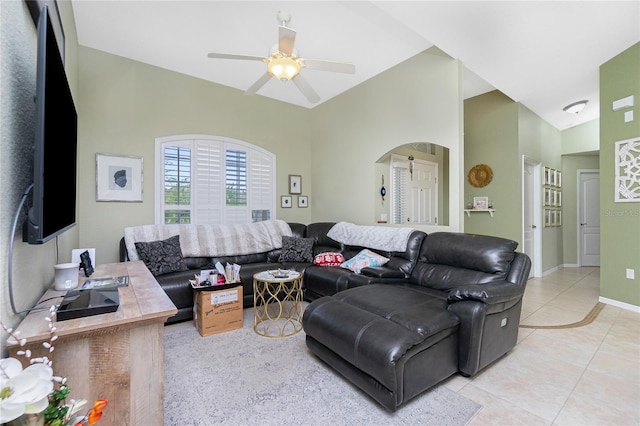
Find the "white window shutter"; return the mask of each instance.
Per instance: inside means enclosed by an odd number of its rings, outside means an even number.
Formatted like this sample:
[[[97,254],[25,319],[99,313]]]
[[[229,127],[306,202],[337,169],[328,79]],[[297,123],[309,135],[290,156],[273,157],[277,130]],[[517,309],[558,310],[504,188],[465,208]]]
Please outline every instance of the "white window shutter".
[[[156,138],[156,223],[181,223],[204,224],[246,223],[275,218],[275,155],[269,152],[245,142],[221,137],[202,135],[184,135]],[[188,162],[179,171],[175,165],[176,161],[165,164],[165,148],[178,146],[185,150],[185,154],[169,152],[172,156]],[[165,191],[170,193],[174,205],[165,204]],[[183,183],[182,187],[173,183],[176,180]],[[174,193],[182,195],[178,200]]]
[[[405,167],[394,166],[392,169],[392,223],[397,224],[403,224],[407,222],[408,215],[407,208],[407,179],[408,171]]]
[[[195,141],[195,161],[194,191],[195,219],[192,223],[203,224],[219,224],[223,223],[223,209],[225,201],[223,189],[224,188],[223,145],[221,142],[216,143],[212,141]]]
[[[274,192],[274,182],[273,184],[274,169],[273,160],[266,155],[256,151],[252,151],[249,162],[249,193],[250,207],[252,211],[257,210],[267,210],[271,212],[273,208]]]

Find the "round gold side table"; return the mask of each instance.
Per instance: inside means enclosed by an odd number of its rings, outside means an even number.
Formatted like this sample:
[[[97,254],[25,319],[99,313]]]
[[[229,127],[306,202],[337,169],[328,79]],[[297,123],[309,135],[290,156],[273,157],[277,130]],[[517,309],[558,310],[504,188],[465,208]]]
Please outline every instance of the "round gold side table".
[[[294,271],[266,271],[255,274],[253,278],[254,296],[254,332],[262,336],[276,338],[288,337],[297,333],[302,329],[302,316],[300,303],[302,299],[301,273]]]

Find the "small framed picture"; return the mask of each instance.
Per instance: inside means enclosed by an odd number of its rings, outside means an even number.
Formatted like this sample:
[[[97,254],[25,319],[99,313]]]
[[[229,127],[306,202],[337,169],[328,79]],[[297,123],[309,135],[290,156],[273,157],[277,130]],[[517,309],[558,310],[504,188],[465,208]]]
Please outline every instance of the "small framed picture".
[[[473,197],[473,209],[485,210],[488,209],[488,197]]]
[[[550,206],[551,204],[551,190],[548,188],[544,188],[544,206]]]
[[[550,168],[545,166],[544,169],[544,180],[543,184],[545,185],[549,185],[551,181],[551,177],[550,176],[551,170]]]
[[[308,196],[304,196],[300,195],[302,196],[298,196],[298,207],[300,208],[304,208],[308,207]]]
[[[143,157],[124,156],[96,153],[96,201],[143,202]]]
[[[556,226],[560,227],[561,225],[562,227],[562,212],[563,211],[560,210],[556,211]]]
[[[561,171],[556,170],[555,183],[558,188],[560,188],[562,185],[562,175]]]
[[[546,227],[550,227],[551,225],[551,213],[550,209],[544,209],[544,226]]]
[[[292,197],[289,195],[283,195],[285,196],[281,196],[281,208],[291,208],[292,206]]]
[[[301,176],[299,175],[289,175],[289,193],[292,194],[300,194],[302,193],[301,184]]]

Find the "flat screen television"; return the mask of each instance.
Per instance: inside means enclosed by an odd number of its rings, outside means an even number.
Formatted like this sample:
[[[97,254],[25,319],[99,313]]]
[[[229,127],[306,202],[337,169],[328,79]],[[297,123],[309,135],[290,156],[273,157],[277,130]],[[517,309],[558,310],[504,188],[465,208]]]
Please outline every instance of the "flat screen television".
[[[48,7],[44,4],[39,18],[37,28],[37,53],[35,135],[34,150],[32,204],[25,225],[25,241],[31,244],[42,244],[64,232],[76,224],[77,127],[77,115],[63,63],[49,16]]]

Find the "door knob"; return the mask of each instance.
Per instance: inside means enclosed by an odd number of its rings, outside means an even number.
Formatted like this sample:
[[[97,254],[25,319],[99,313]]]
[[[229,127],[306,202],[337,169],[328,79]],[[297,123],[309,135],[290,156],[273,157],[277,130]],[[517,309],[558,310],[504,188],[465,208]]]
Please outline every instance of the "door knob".
[[[579,225],[583,226],[587,225],[587,223],[582,223]]]
[[[538,227],[535,225],[530,226],[533,228],[531,229],[535,229]]]

